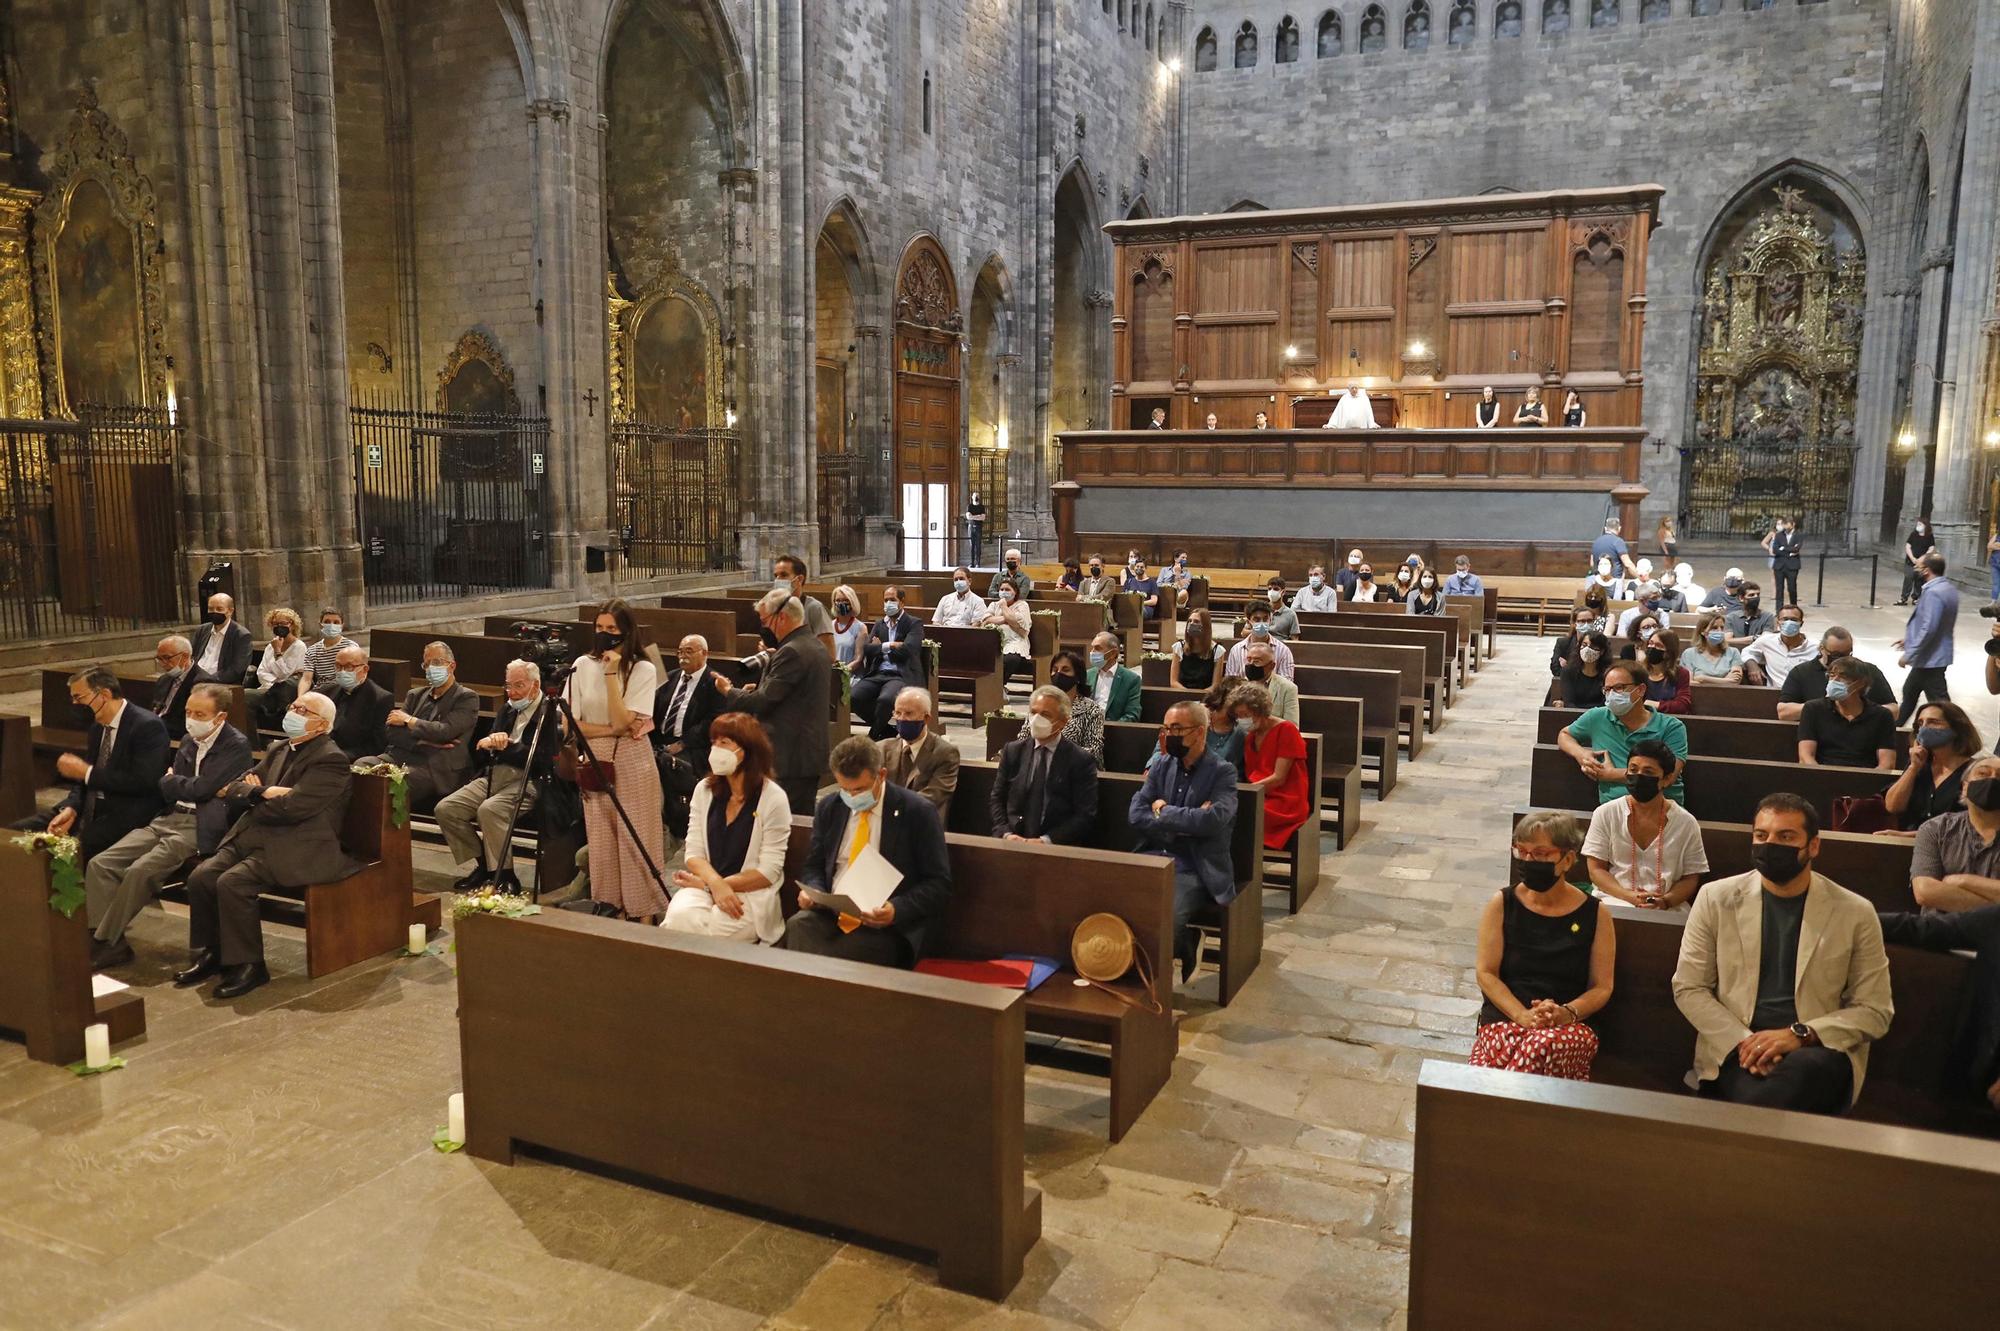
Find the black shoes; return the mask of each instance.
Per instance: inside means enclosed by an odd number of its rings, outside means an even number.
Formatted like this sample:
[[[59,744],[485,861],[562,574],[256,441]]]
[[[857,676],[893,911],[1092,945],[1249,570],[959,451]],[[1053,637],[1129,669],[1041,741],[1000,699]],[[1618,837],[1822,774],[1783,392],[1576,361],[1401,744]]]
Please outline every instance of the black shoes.
[[[134,962],[135,954],[130,945],[122,939],[111,941],[92,939],[90,965],[92,971],[103,971]]]
[[[183,988],[195,985],[218,973],[221,969],[219,958],[215,953],[203,950],[192,955],[188,967],[173,974],[172,981],[176,987]]]
[[[484,886],[492,880],[492,875],[482,861],[475,868],[472,872],[457,880],[453,885],[453,891],[460,893],[470,893]]]
[[[214,997],[221,1000],[228,1000],[241,997],[269,982],[270,977],[266,964],[262,961],[224,968],[222,972],[222,981],[214,991]]]

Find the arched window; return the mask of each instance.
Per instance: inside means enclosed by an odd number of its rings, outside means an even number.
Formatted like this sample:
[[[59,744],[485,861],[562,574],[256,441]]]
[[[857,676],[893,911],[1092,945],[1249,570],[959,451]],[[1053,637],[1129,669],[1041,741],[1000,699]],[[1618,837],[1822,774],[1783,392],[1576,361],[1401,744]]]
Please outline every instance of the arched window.
[[[1102,0],[1102,12],[1107,16],[1113,14],[1113,5],[1112,0]]]
[[[1338,56],[1342,51],[1342,26],[1339,14],[1329,9],[1319,20],[1317,34],[1317,55],[1322,59]]]
[[[933,122],[932,105],[932,83],[930,74],[927,70],[923,76],[922,89],[922,124],[923,132],[927,135],[931,134]]]
[[[1640,13],[1641,24],[1663,21],[1671,17],[1671,0],[1641,0]]]
[[[1167,45],[1167,19],[1163,14],[1158,21],[1156,46],[1159,51],[1164,52]]]
[[[1610,28],[1618,26],[1621,17],[1620,8],[1620,0],[1591,0],[1590,19],[1590,28]]]
[[[1407,50],[1422,51],[1428,48],[1431,32],[1431,17],[1427,0],[1411,0],[1404,22],[1403,46]]]
[[[1299,56],[1299,32],[1297,22],[1288,14],[1282,19],[1277,33],[1275,58],[1277,63],[1295,63]]]
[[[1194,67],[1196,72],[1213,72],[1217,67],[1217,41],[1213,28],[1205,27],[1197,34],[1195,50]]]
[[[1448,44],[1454,46],[1466,45],[1473,41],[1476,31],[1476,10],[1471,0],[1461,0],[1452,8],[1449,25]]]
[[[1252,21],[1246,19],[1240,27],[1235,40],[1234,67],[1239,69],[1255,67],[1258,62],[1259,48],[1259,39],[1257,29]]]
[[[1146,50],[1155,50],[1154,7],[1149,3],[1146,8],[1143,33]]]
[[[1541,27],[1542,35],[1553,35],[1565,33],[1569,30],[1571,22],[1571,0],[1543,0]]]
[[[1386,49],[1386,14],[1380,4],[1371,4],[1363,11],[1358,50],[1364,55],[1377,53]]]
[[[1521,0],[1502,0],[1496,7],[1494,34],[1495,38],[1518,38],[1521,34],[1523,25]]]
[[[1116,0],[1116,19],[1119,30],[1124,31],[1127,25],[1126,0]]]

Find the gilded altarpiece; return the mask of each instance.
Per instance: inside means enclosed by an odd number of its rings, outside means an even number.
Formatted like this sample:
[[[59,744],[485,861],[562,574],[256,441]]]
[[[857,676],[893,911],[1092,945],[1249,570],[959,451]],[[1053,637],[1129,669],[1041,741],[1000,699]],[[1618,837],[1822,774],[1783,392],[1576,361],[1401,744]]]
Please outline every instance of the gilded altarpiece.
[[[0,185],[0,413],[12,419],[39,419],[42,415],[43,395],[33,316],[33,286],[29,256],[28,230],[30,214],[42,196],[36,192]]]
[[[677,268],[666,265],[648,285],[628,298],[620,294],[615,276],[607,278],[607,317],[611,357],[610,378],[612,420],[647,423],[679,430],[721,429],[725,421],[720,311],[708,293]]]
[[[1846,530],[1855,451],[1856,378],[1863,323],[1865,260],[1857,238],[1831,223],[1826,205],[1809,202],[1805,189],[1780,185],[1772,201],[1712,260],[1705,275],[1701,339],[1685,494],[1688,530],[1708,534],[1748,535],[1766,530],[1775,515],[1794,516],[1808,533],[1842,534]]]

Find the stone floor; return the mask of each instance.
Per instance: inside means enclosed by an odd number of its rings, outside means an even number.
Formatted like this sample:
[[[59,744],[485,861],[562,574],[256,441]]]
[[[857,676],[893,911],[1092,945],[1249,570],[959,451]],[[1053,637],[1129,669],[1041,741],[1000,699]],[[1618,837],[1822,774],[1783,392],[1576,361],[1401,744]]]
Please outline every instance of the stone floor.
[[[1320,891],[1298,917],[1284,917],[1270,894],[1264,964],[1229,1010],[1214,1007],[1215,975],[1206,971],[1185,995],[1181,1053],[1172,1082],[1122,1143],[1106,1147],[1102,1080],[1038,1067],[1029,1072],[1028,1172],[1044,1193],[1044,1232],[1019,1286],[1002,1306],[940,1290],[928,1264],[529,1158],[511,1168],[433,1151],[429,1140],[457,1083],[452,958],[382,959],[315,983],[304,980],[302,938],[273,928],[273,984],[234,1006],[213,1004],[166,984],[186,940],[182,915],[148,911],[135,930],[140,962],[120,973],[148,998],[149,1037],[121,1050],[130,1066],[89,1080],[26,1060],[19,1044],[0,1041],[0,1327],[32,1331],[61,1327],[430,1328],[981,1327],[1396,1326],[1404,1321],[1415,1073],[1425,1057],[1464,1057],[1478,1000],[1470,971],[1477,909],[1505,869],[1509,812],[1525,800],[1528,721],[1546,677],[1546,641],[1510,636],[1387,803],[1368,802],[1363,833],[1327,863]],[[1885,663],[1901,611],[1846,612],[1869,658]],[[1829,598],[1854,605],[1866,586],[1829,579]],[[421,849],[418,870],[442,886],[443,855]],[[1974,654],[1953,682],[1983,700]],[[1968,612],[1960,639],[1970,653],[1987,627]]]

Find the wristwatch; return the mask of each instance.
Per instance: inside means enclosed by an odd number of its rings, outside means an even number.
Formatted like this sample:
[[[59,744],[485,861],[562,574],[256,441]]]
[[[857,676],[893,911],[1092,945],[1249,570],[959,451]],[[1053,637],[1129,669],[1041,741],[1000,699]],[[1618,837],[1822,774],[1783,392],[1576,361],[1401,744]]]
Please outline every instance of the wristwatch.
[[[1791,1033],[1805,1046],[1811,1046],[1819,1043],[1816,1032],[1809,1026],[1802,1022],[1794,1022],[1789,1028]]]

